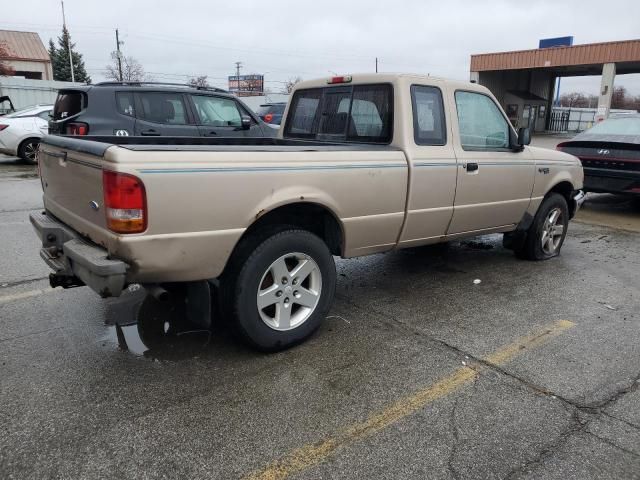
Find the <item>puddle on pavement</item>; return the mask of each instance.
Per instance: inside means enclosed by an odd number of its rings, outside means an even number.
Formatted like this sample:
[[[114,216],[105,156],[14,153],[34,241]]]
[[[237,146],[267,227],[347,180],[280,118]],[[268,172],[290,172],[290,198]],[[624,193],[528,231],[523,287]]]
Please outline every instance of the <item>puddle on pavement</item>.
[[[114,311],[120,309],[116,316],[117,318],[109,328],[109,333],[103,340],[103,344],[108,343],[117,345],[121,351],[151,359],[175,361],[194,358],[205,352],[210,344],[212,336],[211,330],[195,326],[187,321],[180,309],[172,305],[158,301],[149,296],[140,299],[138,295],[133,302],[127,302],[124,306],[124,311],[121,304],[114,306]]]
[[[462,246],[473,250],[490,250],[494,248],[493,244],[484,241],[470,240],[466,240],[459,243],[462,245]]]

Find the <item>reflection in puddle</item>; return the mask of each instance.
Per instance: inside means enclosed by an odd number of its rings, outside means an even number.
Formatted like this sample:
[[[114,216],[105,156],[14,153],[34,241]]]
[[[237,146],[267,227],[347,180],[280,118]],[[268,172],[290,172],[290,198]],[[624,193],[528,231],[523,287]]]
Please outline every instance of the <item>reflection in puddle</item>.
[[[173,304],[160,302],[148,295],[140,305],[137,312],[137,323],[124,325],[117,323],[113,326],[108,337],[117,344],[121,350],[145,357],[162,360],[180,360],[196,357],[209,345],[211,338],[211,331],[193,325],[186,321],[183,309]]]

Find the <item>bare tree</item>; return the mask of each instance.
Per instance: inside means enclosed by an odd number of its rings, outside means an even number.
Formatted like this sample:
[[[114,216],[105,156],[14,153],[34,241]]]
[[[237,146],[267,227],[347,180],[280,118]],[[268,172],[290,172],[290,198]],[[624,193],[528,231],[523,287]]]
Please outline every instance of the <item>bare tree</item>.
[[[7,59],[13,57],[6,43],[4,42],[0,42],[0,76],[10,76],[14,74],[15,70],[9,65],[4,61]]]
[[[629,97],[626,87],[622,86],[615,86],[612,93],[611,106],[613,108],[624,109],[631,108],[627,105],[631,103],[633,99]]]
[[[569,93],[565,93],[560,96],[560,105],[564,107],[583,107],[587,105],[587,100],[584,94],[579,92],[573,92]]]
[[[132,57],[122,57],[122,80],[120,77],[117,53],[113,51],[112,56],[112,63],[106,66],[106,70],[105,77],[111,80],[129,82],[137,82],[150,81],[153,79],[148,75],[147,75],[141,63],[136,59]]]
[[[285,92],[287,93],[291,93],[296,84],[302,81],[301,77],[298,76],[296,77],[289,78],[285,84]]]
[[[193,77],[189,79],[188,84],[194,87],[209,88],[210,86],[208,82],[208,76],[206,75],[201,75],[203,76]]]

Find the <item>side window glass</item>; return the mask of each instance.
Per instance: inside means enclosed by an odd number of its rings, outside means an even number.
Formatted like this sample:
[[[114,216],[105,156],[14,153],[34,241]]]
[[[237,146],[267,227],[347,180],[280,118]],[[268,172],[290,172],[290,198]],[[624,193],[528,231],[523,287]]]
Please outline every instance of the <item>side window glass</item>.
[[[182,95],[174,93],[144,92],[139,94],[142,107],[142,112],[138,112],[138,117],[151,122],[178,125],[184,125],[188,123],[186,117],[186,111]]]
[[[133,92],[117,92],[116,97],[117,111],[121,114],[129,116],[135,116],[135,110]]]
[[[46,110],[48,111],[44,111],[38,114],[37,116],[44,120],[48,121],[50,118],[51,113],[52,115],[52,110]]]
[[[436,87],[426,86],[412,86],[411,90],[414,126],[414,140],[417,145],[446,145],[445,115],[441,90]]]
[[[241,115],[234,100],[220,97],[197,95],[193,95],[193,100],[197,115],[199,119],[199,124],[204,125],[222,127],[237,127],[241,126]]]
[[[480,149],[489,150],[508,148],[509,144],[509,127],[501,112],[491,98],[483,94],[473,92],[457,91],[455,97],[462,148],[476,150]]]

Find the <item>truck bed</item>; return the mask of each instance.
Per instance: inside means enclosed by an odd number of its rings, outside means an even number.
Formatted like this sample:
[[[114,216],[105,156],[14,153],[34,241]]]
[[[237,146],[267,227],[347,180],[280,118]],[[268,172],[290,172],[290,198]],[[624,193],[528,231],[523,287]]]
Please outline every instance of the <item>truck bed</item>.
[[[283,206],[304,203],[324,209],[340,223],[346,235],[341,254],[351,256],[387,250],[396,243],[405,215],[408,169],[407,158],[402,150],[388,145],[331,143],[267,138],[146,137],[67,137],[50,135],[43,139],[38,156],[44,193],[45,210],[80,237],[106,250],[110,258],[127,262],[127,281],[142,282],[189,281],[218,277],[239,238],[258,219]],[[137,178],[144,186],[145,230],[133,233],[113,232],[108,225],[104,185],[106,171]]]

